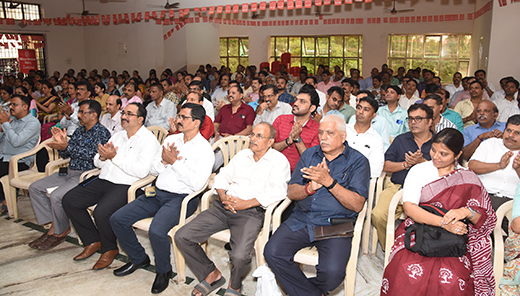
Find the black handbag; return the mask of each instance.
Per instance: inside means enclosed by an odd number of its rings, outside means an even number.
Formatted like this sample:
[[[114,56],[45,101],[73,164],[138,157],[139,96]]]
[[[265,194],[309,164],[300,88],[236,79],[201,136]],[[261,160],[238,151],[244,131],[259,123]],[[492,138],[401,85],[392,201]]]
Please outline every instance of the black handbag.
[[[460,257],[466,254],[467,250],[467,245],[468,235],[456,235],[440,227],[417,223],[415,223],[405,228],[406,230],[404,241],[406,249],[426,257]],[[420,205],[421,208],[429,212],[443,217],[447,212],[447,210],[430,205]],[[413,247],[411,247],[411,235],[414,231],[415,235],[415,243]],[[467,223],[464,219],[463,222]]]

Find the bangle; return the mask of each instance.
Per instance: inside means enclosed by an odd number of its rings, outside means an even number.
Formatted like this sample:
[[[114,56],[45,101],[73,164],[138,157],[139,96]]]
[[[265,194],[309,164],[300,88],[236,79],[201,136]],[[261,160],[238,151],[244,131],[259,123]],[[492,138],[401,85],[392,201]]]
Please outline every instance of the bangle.
[[[334,188],[337,183],[337,181],[338,180],[334,179],[331,185],[327,187],[324,187],[328,190],[330,190]]]
[[[480,141],[484,141],[483,140],[480,136],[479,134],[477,137]]]
[[[469,211],[470,209],[471,215],[468,219],[468,220],[472,220],[474,217],[476,213],[476,211],[469,207],[468,206]]]
[[[310,183],[310,182],[306,184],[305,187],[305,191],[308,196],[312,195],[317,191],[309,191],[308,186],[309,188]]]
[[[405,170],[409,169],[406,167],[406,161],[403,161],[402,164],[403,169],[407,169]]]
[[[286,138],[285,142],[287,146],[291,146],[291,143],[290,145],[288,141],[289,139],[290,138]]]

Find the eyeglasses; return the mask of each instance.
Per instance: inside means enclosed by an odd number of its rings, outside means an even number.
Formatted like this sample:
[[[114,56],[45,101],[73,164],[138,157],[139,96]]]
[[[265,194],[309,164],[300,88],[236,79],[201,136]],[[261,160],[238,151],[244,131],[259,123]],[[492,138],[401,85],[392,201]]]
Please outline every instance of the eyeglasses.
[[[78,110],[78,114],[89,114],[94,112],[92,111],[88,111]]]
[[[427,119],[427,117],[422,117],[419,116],[415,117],[408,117],[405,119],[409,122],[411,122],[415,121],[417,123],[421,123],[423,119]]]
[[[126,116],[124,115],[129,116],[134,116],[138,117],[138,116],[137,114],[129,113],[128,113],[124,111],[119,112],[121,113],[121,116]]]
[[[256,134],[252,132],[250,134],[249,132],[249,137],[252,138],[265,139],[269,139],[272,137],[266,137],[261,134]]]
[[[9,104],[14,107],[21,105],[22,104],[14,103]]]
[[[274,94],[271,94],[267,95],[259,96],[260,99],[265,100],[267,98],[271,98],[275,96]]]
[[[177,120],[185,120],[189,118],[194,118],[190,116],[188,116],[177,114],[176,117]]]
[[[197,92],[200,91],[200,88],[189,88],[189,91]]]

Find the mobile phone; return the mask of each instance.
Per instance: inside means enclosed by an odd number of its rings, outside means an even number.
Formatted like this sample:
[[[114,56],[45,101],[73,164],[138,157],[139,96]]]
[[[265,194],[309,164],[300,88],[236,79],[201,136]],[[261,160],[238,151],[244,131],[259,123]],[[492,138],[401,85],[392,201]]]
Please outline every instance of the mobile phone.
[[[59,170],[59,176],[64,176],[68,175],[68,167],[60,167]]]

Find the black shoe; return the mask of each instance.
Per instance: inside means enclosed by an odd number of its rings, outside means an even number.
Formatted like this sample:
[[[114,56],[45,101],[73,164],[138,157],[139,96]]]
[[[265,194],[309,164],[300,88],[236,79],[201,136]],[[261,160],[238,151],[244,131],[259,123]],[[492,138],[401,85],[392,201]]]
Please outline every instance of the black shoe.
[[[134,264],[131,262],[129,262],[123,266],[119,268],[114,270],[113,272],[115,276],[125,276],[130,274],[140,268],[145,268],[149,266],[150,264],[150,260],[148,256],[147,256],[145,260],[142,262],[138,264]]]
[[[157,273],[152,287],[151,291],[153,294],[157,294],[163,292],[168,286],[169,285],[169,281],[172,277],[174,273],[170,270],[169,272],[165,273]]]

